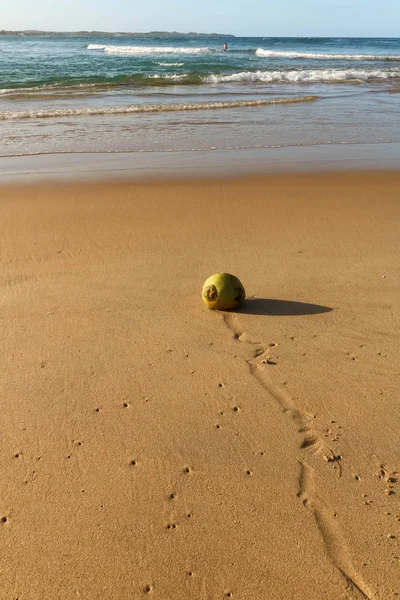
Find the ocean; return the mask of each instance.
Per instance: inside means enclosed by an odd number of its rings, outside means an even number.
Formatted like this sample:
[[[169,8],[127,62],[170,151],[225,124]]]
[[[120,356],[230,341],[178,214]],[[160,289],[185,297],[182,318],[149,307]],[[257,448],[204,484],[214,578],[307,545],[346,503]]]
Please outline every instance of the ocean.
[[[400,143],[400,39],[301,38],[141,37],[108,34],[95,36],[0,36],[0,157],[69,153],[187,153],[253,149],[358,145],[387,145]],[[225,40],[228,45],[227,51],[222,50]]]

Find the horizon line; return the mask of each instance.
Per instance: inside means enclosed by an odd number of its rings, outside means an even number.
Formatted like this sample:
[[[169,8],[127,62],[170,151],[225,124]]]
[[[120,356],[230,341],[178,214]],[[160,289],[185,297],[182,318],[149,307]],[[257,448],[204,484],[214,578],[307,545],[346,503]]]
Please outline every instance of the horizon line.
[[[140,35],[144,36],[149,35],[162,34],[188,36],[192,35],[212,37],[210,36],[242,38],[259,38],[272,39],[276,38],[297,39],[400,39],[400,36],[376,35],[371,36],[365,35],[319,35],[241,35],[229,33],[209,32],[196,32],[194,31],[182,32],[174,30],[171,31],[153,30],[145,32],[135,31],[117,31],[95,30],[84,29],[76,30],[62,30],[28,29],[13,30],[11,29],[0,29],[0,36],[6,34],[40,34],[57,34],[61,35],[66,34],[74,35],[83,33],[88,34],[125,35],[123,36],[136,35]]]

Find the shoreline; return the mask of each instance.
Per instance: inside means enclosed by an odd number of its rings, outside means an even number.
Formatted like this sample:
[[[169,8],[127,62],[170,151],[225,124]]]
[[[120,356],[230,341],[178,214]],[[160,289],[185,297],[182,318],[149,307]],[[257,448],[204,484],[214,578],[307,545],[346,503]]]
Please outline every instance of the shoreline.
[[[400,168],[400,142],[371,144],[334,144],[307,146],[296,146],[276,148],[230,149],[188,152],[153,152],[59,153],[19,156],[0,156],[0,184],[10,182],[51,180],[56,181],[68,180],[93,181],[97,179],[145,179],[149,178],[166,179],[250,176],[254,175],[259,176],[276,173],[311,173],[337,171],[349,172],[361,170],[396,170]]]

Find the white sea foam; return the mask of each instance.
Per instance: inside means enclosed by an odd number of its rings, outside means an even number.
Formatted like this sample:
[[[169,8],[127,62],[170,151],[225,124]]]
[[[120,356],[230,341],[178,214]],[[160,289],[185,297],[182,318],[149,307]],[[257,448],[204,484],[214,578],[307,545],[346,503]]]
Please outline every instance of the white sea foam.
[[[154,63],[160,66],[173,67],[179,67],[184,65],[184,62],[163,62],[158,62]]]
[[[382,55],[355,55],[339,54],[317,53],[308,53],[265,50],[260,48],[255,51],[256,56],[265,57],[301,58],[309,59],[334,60],[352,60],[383,61],[400,61],[400,56]]]
[[[263,100],[256,100],[203,102],[197,103],[137,105],[97,108],[58,109],[54,110],[33,111],[13,111],[0,113],[0,121],[9,120],[51,118],[74,116],[111,115],[121,115],[133,113],[177,112],[180,111],[193,111],[236,108],[255,107],[282,104],[291,104],[305,102],[311,102],[319,98],[316,96],[306,96],[304,97],[275,99]]]
[[[170,53],[177,54],[195,54],[212,52],[213,50],[207,47],[199,47],[195,48],[187,47],[171,47],[167,46],[163,47],[159,46],[127,46],[103,45],[89,44],[87,47],[88,50],[104,50],[105,53],[112,54],[166,54]]]
[[[61,84],[50,84],[25,88],[10,88],[0,89],[0,95],[21,96],[28,95],[35,95],[45,97],[51,91],[55,97],[66,93],[71,94],[71,92],[84,93],[89,88],[95,88],[102,85],[97,83],[87,83],[75,84],[75,85],[66,87]]]
[[[145,78],[148,79],[158,79],[177,80],[181,80],[186,79],[190,75],[185,73],[183,74],[158,74],[146,75]]]
[[[209,75],[202,80],[207,83],[241,82],[290,83],[315,82],[339,82],[352,80],[357,81],[383,80],[400,78],[400,69],[388,71],[377,70],[345,69],[347,70],[326,69],[328,70],[316,70],[266,71],[244,72],[236,73],[229,75]]]

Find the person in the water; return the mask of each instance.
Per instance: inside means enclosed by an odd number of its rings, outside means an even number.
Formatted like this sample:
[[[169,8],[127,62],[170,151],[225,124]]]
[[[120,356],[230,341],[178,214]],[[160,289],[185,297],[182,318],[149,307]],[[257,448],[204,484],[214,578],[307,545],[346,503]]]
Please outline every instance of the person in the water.
[[[224,43],[223,50],[224,48],[224,51],[228,50],[228,46],[227,43]]]

